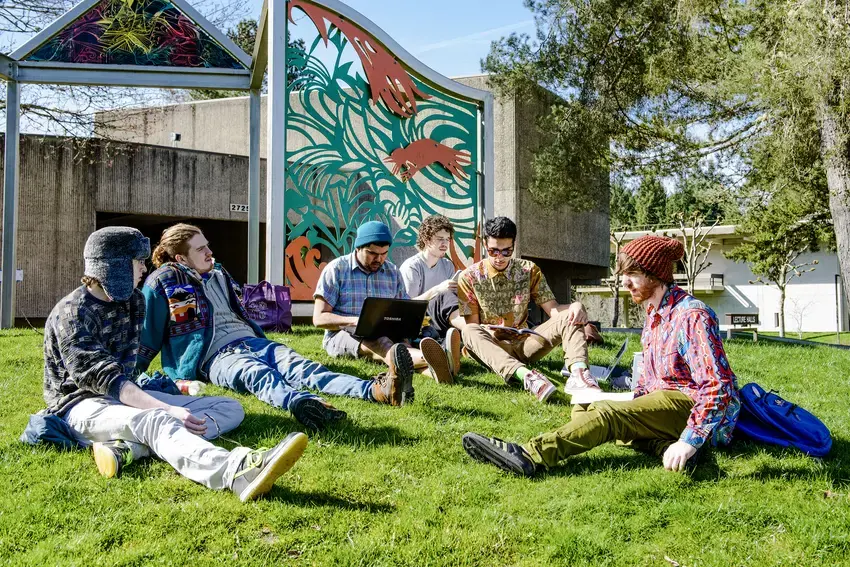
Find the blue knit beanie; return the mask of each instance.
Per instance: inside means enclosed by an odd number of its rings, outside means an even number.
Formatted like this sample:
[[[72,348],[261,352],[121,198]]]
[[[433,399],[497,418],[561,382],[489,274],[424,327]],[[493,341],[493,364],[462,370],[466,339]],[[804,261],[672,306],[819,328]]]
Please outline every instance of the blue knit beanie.
[[[385,242],[392,245],[392,236],[388,227],[384,223],[377,221],[369,221],[360,226],[357,231],[354,245],[356,249],[377,242]]]

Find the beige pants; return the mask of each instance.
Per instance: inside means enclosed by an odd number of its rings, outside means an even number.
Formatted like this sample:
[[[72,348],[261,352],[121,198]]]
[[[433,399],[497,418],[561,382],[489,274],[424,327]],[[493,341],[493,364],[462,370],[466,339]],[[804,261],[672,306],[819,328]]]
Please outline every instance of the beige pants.
[[[551,351],[556,345],[563,344],[565,364],[569,365],[575,362],[587,362],[587,347],[583,325],[571,325],[567,323],[568,313],[561,312],[533,330],[548,339],[551,344],[547,344],[535,335],[527,335],[521,340],[509,342],[495,339],[484,326],[477,324],[466,325],[462,332],[464,343],[471,356],[501,376],[507,382],[521,366],[538,361]]]

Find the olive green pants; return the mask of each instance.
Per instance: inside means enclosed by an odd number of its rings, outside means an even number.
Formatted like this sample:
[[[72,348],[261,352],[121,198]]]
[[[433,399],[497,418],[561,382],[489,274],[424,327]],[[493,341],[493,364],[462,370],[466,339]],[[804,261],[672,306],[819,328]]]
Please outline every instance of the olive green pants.
[[[548,467],[554,466],[567,457],[578,454],[610,441],[620,441],[629,444],[635,448],[661,456],[668,446],[678,440],[686,425],[693,406],[692,400],[680,391],[661,390],[627,401],[599,401],[585,406],[577,405],[573,407],[571,421],[557,430],[538,436],[523,446],[536,464]]]

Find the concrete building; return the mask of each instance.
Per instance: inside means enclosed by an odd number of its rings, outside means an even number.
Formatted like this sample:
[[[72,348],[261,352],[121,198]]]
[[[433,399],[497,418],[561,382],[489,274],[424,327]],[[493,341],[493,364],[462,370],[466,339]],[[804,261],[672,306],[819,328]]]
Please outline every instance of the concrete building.
[[[54,137],[22,136],[21,145],[18,264],[24,278],[17,284],[16,317],[37,320],[46,317],[56,301],[78,284],[83,270],[82,252],[87,235],[100,227],[119,224],[137,227],[155,242],[165,227],[185,219],[199,225],[210,236],[216,256],[240,282],[246,280],[247,213],[231,209],[231,204],[247,203],[248,159],[248,99],[237,98],[145,109],[99,116],[96,134],[109,135],[113,141],[96,138],[81,141]],[[560,301],[568,299],[571,282],[596,281],[606,274],[608,258],[608,182],[597,188],[598,206],[593,212],[576,213],[565,207],[548,211],[534,202],[527,190],[530,180],[530,159],[537,142],[534,124],[552,97],[545,91],[532,103],[498,99],[495,111],[495,214],[510,216],[519,226],[518,255],[538,261]],[[265,254],[265,171],[261,173],[261,256]],[[482,88],[485,77],[469,77],[461,81]],[[392,259],[399,262],[414,251],[400,249]],[[309,312],[310,305],[303,305],[295,314]],[[264,277],[264,262],[260,262],[260,278]]]
[[[607,172],[601,174],[599,186],[592,190],[598,201],[591,212],[576,212],[565,206],[549,209],[535,202],[528,190],[531,179],[531,158],[540,141],[535,122],[547,113],[556,96],[543,89],[539,89],[531,101],[497,96],[494,113],[495,165],[495,215],[508,216],[517,222],[520,233],[517,248],[518,256],[535,260],[544,271],[559,299],[567,300],[571,282],[590,282],[605,276],[608,262],[608,191]],[[131,142],[241,155],[248,154],[248,98],[240,97],[100,114],[96,120],[95,135]],[[490,90],[485,74],[453,79],[463,84],[483,90]],[[288,140],[288,150],[292,151],[307,141],[295,135]],[[265,122],[267,102],[264,96],[261,103],[261,121]],[[266,146],[264,130],[260,139],[261,155],[265,157]],[[402,251],[394,260],[401,260],[415,252],[411,249]],[[301,105],[294,93],[290,99],[296,113]]]
[[[246,157],[133,144],[119,145],[96,139],[82,140],[21,136],[20,189],[17,267],[23,274],[16,291],[15,318],[44,319],[57,301],[80,283],[84,265],[82,255],[86,239],[93,230],[112,225],[134,225],[155,243],[164,228],[182,220],[190,220],[215,238],[215,254],[241,282],[246,276],[247,222],[243,213],[231,212],[229,203],[247,201],[248,161]]]
[[[707,260],[710,264],[696,279],[694,295],[714,309],[724,330],[730,327],[727,314],[753,314],[758,316],[759,324],[755,327],[760,331],[779,331],[780,292],[775,286],[755,283],[756,277],[746,263],[739,263],[726,258],[725,253],[744,241],[733,225],[715,227],[707,236],[712,244]],[[818,252],[802,254],[797,261],[802,264],[816,261],[815,269],[791,280],[786,287],[785,322],[787,335],[792,336],[797,332],[830,332],[850,330],[850,318],[846,308],[846,298],[841,279],[837,254],[826,249]],[[607,325],[611,323],[613,304],[611,290],[605,284],[580,287],[576,289],[589,309],[591,317]],[[643,319],[643,308],[625,309],[631,302],[626,291],[621,288],[619,292],[621,309],[620,326],[641,326]],[[623,237],[623,245],[650,232],[644,231],[616,233],[618,238]],[[679,229],[660,231],[672,238],[682,234]],[[686,282],[684,274],[680,273],[675,276],[678,283],[684,287]]]

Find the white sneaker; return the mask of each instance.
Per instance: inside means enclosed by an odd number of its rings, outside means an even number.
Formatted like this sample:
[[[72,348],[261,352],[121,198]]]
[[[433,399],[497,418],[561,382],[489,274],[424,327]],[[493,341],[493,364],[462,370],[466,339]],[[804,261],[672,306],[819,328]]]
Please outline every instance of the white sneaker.
[[[525,377],[523,381],[524,388],[537,398],[541,402],[546,402],[549,397],[555,392],[556,388],[549,379],[540,372],[536,370],[531,370]]]
[[[572,392],[592,390],[601,390],[596,379],[587,368],[579,368],[569,377],[564,386],[564,392],[568,394]]]

